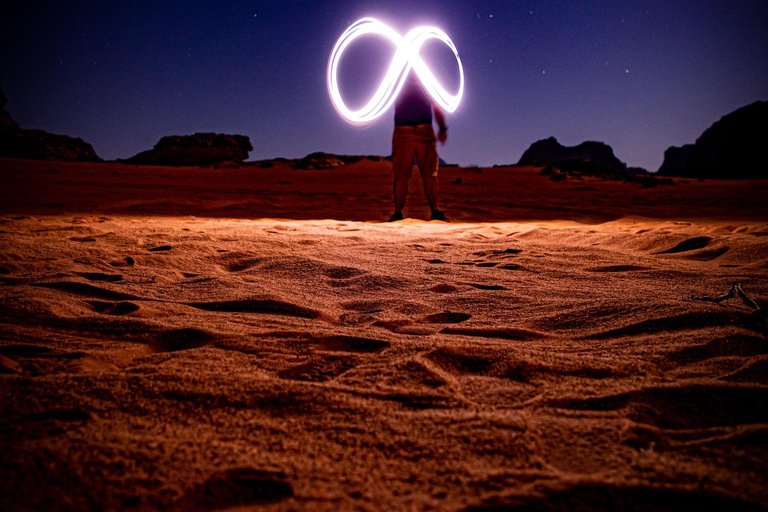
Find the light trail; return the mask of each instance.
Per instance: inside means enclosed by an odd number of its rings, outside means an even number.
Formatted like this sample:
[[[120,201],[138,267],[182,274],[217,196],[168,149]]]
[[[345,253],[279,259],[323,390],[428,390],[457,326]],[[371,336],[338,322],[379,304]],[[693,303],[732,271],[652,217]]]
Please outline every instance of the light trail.
[[[398,95],[409,72],[413,70],[423,84],[425,89],[439,107],[450,113],[456,110],[462,97],[464,85],[464,76],[462,64],[455,46],[446,33],[435,27],[423,26],[412,29],[404,37],[383,23],[373,18],[362,18],[351,25],[338,39],[330,55],[327,73],[328,90],[333,104],[339,114],[349,123],[358,125],[370,123],[382,115],[393,103]],[[389,40],[396,46],[395,54],[383,80],[367,104],[358,110],[352,110],[347,107],[340,93],[337,74],[339,63],[347,47],[357,38],[366,35],[377,35]],[[456,95],[451,94],[443,88],[419,54],[422,44],[431,39],[436,39],[446,44],[454,52],[459,72],[459,89]]]

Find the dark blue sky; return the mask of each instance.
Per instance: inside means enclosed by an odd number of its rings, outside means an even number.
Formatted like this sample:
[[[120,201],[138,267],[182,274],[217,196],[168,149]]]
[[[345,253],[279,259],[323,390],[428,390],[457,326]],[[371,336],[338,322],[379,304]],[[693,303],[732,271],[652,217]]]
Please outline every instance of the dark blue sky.
[[[254,148],[250,158],[298,157],[314,151],[354,154],[389,154],[393,117],[390,111],[376,124],[365,129],[353,128],[338,117],[328,97],[325,79],[327,59],[336,39],[350,23],[363,16],[376,16],[402,32],[426,22],[443,27],[458,47],[466,74],[465,97],[457,112],[449,117],[449,141],[440,154],[449,162],[486,165],[515,162],[533,141],[553,135],[567,146],[594,139],[610,144],[621,161],[656,171],[668,146],[690,143],[721,116],[751,102],[768,99],[768,2],[760,0],[473,1],[241,1],[195,2],[4,2],[0,19],[0,83],[10,101],[6,107],[22,126],[81,137],[92,144],[100,156],[109,159],[127,157],[152,146],[163,135],[210,131],[250,135]],[[376,73],[389,63],[386,43],[364,41],[343,65],[345,84],[353,98],[366,85],[375,87]],[[440,48],[432,48],[435,68],[451,83],[455,76]]]

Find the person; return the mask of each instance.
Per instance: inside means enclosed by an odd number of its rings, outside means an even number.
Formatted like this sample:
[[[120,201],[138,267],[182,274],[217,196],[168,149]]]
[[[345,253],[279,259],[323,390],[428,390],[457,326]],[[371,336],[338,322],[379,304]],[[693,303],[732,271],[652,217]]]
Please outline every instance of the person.
[[[404,219],[402,211],[405,205],[409,182],[415,160],[421,175],[425,194],[431,210],[430,220],[448,221],[443,212],[439,209],[438,166],[437,140],[443,145],[447,139],[447,129],[443,112],[431,99],[412,70],[406,80],[395,103],[395,122],[392,145],[392,163],[394,178],[394,203],[395,211],[387,222],[397,221]],[[439,131],[436,138],[433,127],[433,112],[439,126]]]

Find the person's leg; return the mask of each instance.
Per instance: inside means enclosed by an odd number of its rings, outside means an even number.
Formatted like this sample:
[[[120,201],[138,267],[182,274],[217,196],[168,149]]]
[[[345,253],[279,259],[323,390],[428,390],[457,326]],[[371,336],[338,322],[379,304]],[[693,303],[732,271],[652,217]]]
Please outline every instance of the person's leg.
[[[412,173],[414,158],[414,140],[412,127],[406,127],[396,126],[393,134],[392,157],[392,163],[394,178],[394,202],[395,212],[402,212],[406,201],[408,190],[409,181]]]
[[[419,127],[416,136],[415,150],[417,163],[421,175],[425,193],[427,200],[432,211],[439,210],[439,190],[437,177],[438,171],[438,157],[435,134],[431,126],[424,125]]]

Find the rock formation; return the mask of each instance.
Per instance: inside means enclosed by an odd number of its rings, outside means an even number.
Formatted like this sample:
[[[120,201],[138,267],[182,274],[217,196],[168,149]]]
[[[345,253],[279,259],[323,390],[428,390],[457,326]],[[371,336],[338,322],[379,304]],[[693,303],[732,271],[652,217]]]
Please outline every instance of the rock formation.
[[[626,165],[615,156],[611,147],[603,143],[587,141],[573,147],[562,146],[554,137],[534,142],[523,154],[517,165],[553,165],[561,170],[579,172],[585,174],[613,174],[626,172]]]
[[[4,107],[8,100],[0,88],[0,157],[48,160],[97,161],[101,161],[90,144],[79,138],[75,138],[64,135],[52,134],[42,130],[30,129],[22,129]]]
[[[387,159],[384,157],[373,155],[364,156],[358,155],[339,155],[320,152],[315,152],[293,162],[293,168],[303,170],[327,170],[357,162],[365,159],[377,162],[381,162]]]
[[[9,130],[20,129],[19,125],[5,109],[5,104],[7,103],[7,99],[1,87],[0,89],[0,131]]]
[[[681,147],[672,146],[665,150],[663,163],[657,172],[658,175],[665,176],[682,176],[684,173],[685,167],[689,157],[694,147],[694,144],[687,144]]]
[[[671,146],[665,153],[665,160],[657,173],[661,175],[697,178],[734,179],[768,179],[768,153],[764,150],[768,145],[768,102],[758,101],[726,115],[716,122],[699,137],[693,145],[687,145],[680,148]]]
[[[250,151],[253,149],[248,136],[210,133],[197,133],[186,136],[163,136],[153,149],[142,152],[128,159],[119,160],[123,163],[139,165],[195,166],[210,165],[225,162],[233,162],[240,163],[247,159]]]

